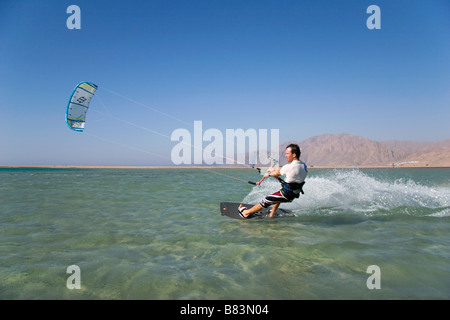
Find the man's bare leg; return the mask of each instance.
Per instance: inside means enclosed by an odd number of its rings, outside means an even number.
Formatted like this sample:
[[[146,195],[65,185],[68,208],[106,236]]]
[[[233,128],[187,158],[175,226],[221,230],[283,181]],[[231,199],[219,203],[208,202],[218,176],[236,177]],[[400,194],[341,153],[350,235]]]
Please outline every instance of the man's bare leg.
[[[272,208],[271,212],[269,216],[270,218],[274,218],[273,217],[280,204],[280,202],[275,204],[274,204]]]
[[[260,211],[262,208],[263,207],[259,204],[257,204],[252,207],[253,208],[247,209],[246,209],[241,212],[244,217],[246,218],[253,213]],[[242,203],[239,207],[240,208],[242,207]]]

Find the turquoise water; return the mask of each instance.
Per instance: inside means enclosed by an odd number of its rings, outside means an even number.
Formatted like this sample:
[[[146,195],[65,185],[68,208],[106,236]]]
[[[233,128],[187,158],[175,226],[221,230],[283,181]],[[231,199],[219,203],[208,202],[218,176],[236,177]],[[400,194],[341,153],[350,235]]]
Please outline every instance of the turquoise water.
[[[255,181],[261,178],[255,170],[238,169],[0,169],[0,299],[371,299],[450,299],[450,168],[425,168],[421,169],[316,170],[311,169],[301,198],[282,206],[293,210],[297,217],[260,221],[239,221],[220,216],[219,205],[221,201],[257,202],[266,193],[276,191],[279,185],[275,180],[266,180],[259,188],[233,179],[229,176]],[[67,267],[77,265],[80,269],[81,289],[69,289]],[[378,265],[380,289],[369,289],[367,267]]]

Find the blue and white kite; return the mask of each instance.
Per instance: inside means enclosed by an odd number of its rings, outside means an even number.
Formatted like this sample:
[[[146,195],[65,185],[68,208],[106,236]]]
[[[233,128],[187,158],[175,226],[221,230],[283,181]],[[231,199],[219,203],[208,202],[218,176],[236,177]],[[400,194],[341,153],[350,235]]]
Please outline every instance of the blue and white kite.
[[[70,129],[81,132],[84,130],[86,114],[89,107],[90,101],[98,87],[94,84],[89,82],[80,82],[75,88],[72,93],[67,106],[66,115],[66,121]]]

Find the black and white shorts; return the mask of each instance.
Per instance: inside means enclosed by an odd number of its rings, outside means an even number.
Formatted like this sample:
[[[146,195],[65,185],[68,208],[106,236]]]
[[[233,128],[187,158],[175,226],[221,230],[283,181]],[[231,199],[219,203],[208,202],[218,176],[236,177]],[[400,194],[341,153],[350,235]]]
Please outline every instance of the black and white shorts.
[[[289,202],[293,201],[293,199],[289,199],[282,194],[281,190],[278,191],[268,196],[267,196],[260,201],[260,205],[264,208],[266,208],[274,204],[279,203]]]

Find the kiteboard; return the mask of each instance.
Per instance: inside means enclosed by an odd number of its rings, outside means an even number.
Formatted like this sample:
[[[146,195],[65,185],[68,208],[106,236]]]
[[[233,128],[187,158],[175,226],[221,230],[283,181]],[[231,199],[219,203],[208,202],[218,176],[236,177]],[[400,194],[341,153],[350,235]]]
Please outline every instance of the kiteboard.
[[[269,215],[272,207],[267,208],[263,208],[259,211],[250,215],[250,216],[244,219],[240,215],[238,209],[241,203],[233,202],[221,202],[220,207],[221,215],[236,219],[244,220],[255,219],[270,219]],[[292,217],[296,216],[289,209],[278,208],[275,213],[273,218]],[[251,204],[241,204],[245,207],[250,208],[254,206]]]

